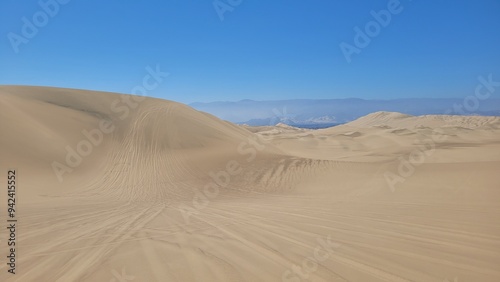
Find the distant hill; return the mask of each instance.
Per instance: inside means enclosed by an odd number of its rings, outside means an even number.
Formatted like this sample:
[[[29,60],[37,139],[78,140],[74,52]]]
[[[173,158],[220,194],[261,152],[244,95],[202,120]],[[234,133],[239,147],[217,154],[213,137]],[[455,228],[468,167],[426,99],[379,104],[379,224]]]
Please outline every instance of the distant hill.
[[[308,99],[264,101],[244,100],[232,102],[193,103],[189,105],[198,110],[210,113],[222,119],[237,123],[258,126],[282,123],[290,125],[301,126],[324,127],[349,122],[371,113],[380,111],[395,112],[412,115],[448,114],[461,115],[500,116],[500,99],[489,99],[485,101],[480,101],[479,106],[476,111],[467,111],[463,99],[444,99],[422,98],[383,100],[368,100],[353,98],[347,99],[324,99],[320,100]]]

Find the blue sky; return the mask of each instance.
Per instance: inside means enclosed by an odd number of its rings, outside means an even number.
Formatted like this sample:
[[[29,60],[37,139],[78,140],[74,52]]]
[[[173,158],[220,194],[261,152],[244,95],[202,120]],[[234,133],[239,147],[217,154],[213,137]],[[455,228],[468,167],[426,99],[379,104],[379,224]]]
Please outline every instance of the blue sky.
[[[345,42],[354,46],[355,26],[363,30],[369,22],[374,20],[371,11],[388,10],[389,1],[331,0],[298,1],[294,0],[258,1],[243,0],[224,14],[224,20],[220,19],[212,0],[192,0],[134,1],[60,0],[59,9],[43,23],[43,10],[38,1],[3,0],[0,6],[0,84],[43,85],[129,93],[134,86],[141,85],[147,67],[159,65],[161,70],[171,75],[147,95],[183,102],[234,101],[243,99],[268,100],[303,98],[347,98],[384,99],[414,97],[464,97],[473,93],[479,75],[485,76],[491,73],[500,81],[500,0],[467,0],[447,1],[399,0],[399,13],[391,15],[390,22],[371,38],[370,43],[352,56],[349,64],[338,44]],[[39,28],[32,38],[23,37],[23,16],[33,23],[33,15],[38,15]],[[16,42],[19,53],[15,52],[12,43],[12,34],[25,38],[25,43]],[[237,4],[238,0],[219,0],[227,5]],[[53,3],[57,0],[43,0],[40,2]]]

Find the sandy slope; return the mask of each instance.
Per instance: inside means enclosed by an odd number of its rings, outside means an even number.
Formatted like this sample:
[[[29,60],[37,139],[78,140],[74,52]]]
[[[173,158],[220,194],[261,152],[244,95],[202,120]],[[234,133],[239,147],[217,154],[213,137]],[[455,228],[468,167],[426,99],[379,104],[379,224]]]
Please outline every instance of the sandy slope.
[[[4,176],[8,167],[18,170],[18,262],[16,276],[6,273],[6,232],[0,232],[0,281],[306,281],[455,281],[500,281],[500,186],[500,131],[497,118],[467,117],[414,117],[393,113],[376,113],[346,125],[322,130],[302,130],[284,126],[256,128],[239,127],[175,102],[147,98],[142,102],[128,95],[54,88],[0,86],[0,168]],[[61,183],[51,167],[54,162],[66,165],[67,146],[74,149],[85,140],[92,142],[82,131],[92,132],[96,142],[101,123],[115,127],[110,133],[101,132],[102,138],[71,172],[63,173]],[[387,172],[397,174],[403,160],[417,156],[419,151],[424,158],[414,165],[414,171],[391,189],[386,179]],[[4,194],[0,206],[2,212],[7,208]],[[6,215],[1,212],[0,221],[5,225]]]

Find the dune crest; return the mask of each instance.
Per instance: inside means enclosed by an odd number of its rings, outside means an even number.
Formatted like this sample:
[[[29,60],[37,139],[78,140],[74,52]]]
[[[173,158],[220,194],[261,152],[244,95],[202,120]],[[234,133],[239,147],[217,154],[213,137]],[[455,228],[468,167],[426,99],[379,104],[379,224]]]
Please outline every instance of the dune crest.
[[[499,117],[410,116],[397,113],[377,112],[347,124],[319,130],[301,129],[285,125],[254,127],[235,125],[176,102],[114,93],[45,87],[0,86],[0,129],[3,134],[0,139],[0,170],[16,169],[19,174],[17,193],[20,223],[18,242],[20,252],[16,277],[8,276],[6,263],[0,264],[0,281],[114,281],[118,272],[139,281],[300,281],[306,279],[315,281],[442,281],[451,275],[465,281],[500,281],[500,245],[499,209],[500,123]],[[55,162],[61,170],[61,176],[54,170]],[[4,247],[0,252],[2,259],[7,257]],[[6,222],[5,213],[0,213],[0,221]]]
[[[500,117],[469,116],[447,115],[432,115],[414,116],[393,112],[377,112],[365,116],[346,124],[346,125],[356,127],[362,127],[385,126],[403,128],[409,128],[428,127],[432,128],[443,127],[460,127],[472,129],[477,128],[500,128]]]

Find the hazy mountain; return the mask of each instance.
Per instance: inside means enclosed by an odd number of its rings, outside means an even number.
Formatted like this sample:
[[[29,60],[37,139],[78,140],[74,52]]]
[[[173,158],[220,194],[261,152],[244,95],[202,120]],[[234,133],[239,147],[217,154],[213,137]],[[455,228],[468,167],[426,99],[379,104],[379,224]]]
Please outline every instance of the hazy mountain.
[[[251,125],[274,125],[280,122],[291,125],[320,125],[344,123],[374,112],[383,111],[398,112],[413,115],[440,114],[473,115],[489,115],[500,116],[500,99],[491,99],[480,101],[478,106],[472,104],[466,105],[464,99],[441,99],[425,98],[382,100],[368,100],[352,98],[348,99],[329,99],[315,100],[311,99],[264,101],[244,100],[232,102],[193,103],[189,105],[198,110],[210,113],[222,119],[237,123],[243,123]]]

